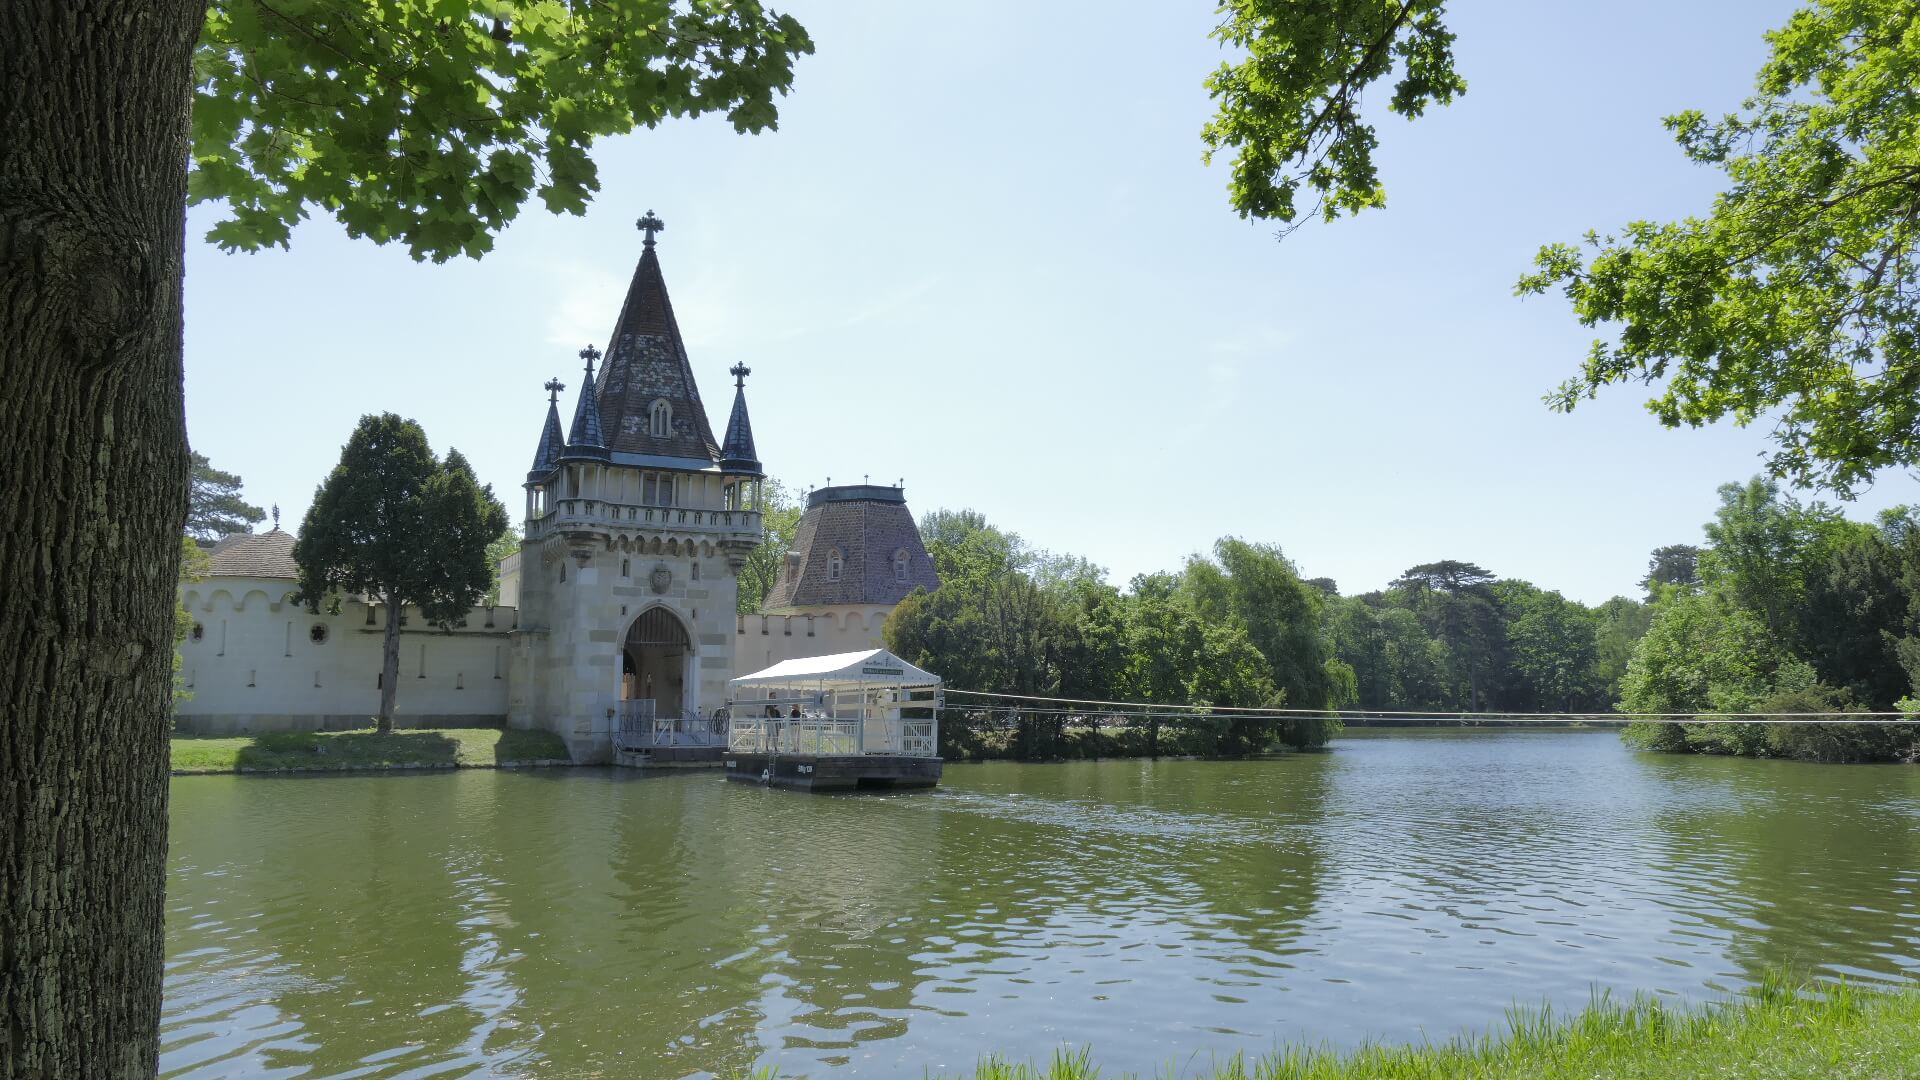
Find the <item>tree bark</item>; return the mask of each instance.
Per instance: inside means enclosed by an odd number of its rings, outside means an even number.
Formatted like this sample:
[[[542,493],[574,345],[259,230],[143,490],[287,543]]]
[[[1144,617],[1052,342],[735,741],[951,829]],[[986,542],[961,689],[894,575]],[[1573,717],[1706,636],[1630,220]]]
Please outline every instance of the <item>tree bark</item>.
[[[386,606],[386,616],[383,639],[383,660],[380,701],[377,731],[383,734],[392,732],[398,680],[400,623],[405,602],[389,596]]]
[[[192,49],[205,13],[204,0],[128,4],[89,0],[9,0],[0,6],[0,341],[0,765],[0,1077],[149,1077],[155,1072],[161,999],[173,609],[188,464],[183,420],[181,290]]]

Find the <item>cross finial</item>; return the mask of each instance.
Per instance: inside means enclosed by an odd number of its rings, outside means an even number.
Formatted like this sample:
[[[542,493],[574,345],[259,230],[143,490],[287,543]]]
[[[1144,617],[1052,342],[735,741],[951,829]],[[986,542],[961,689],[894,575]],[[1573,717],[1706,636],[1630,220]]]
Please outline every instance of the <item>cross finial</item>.
[[[645,237],[644,244],[646,248],[653,248],[655,241],[655,234],[665,229],[664,222],[656,216],[650,208],[644,216],[639,219],[636,224]]]
[[[588,377],[591,378],[595,362],[602,357],[601,352],[590,343],[577,354],[584,361]]]
[[[751,369],[743,363],[737,363],[730,368],[728,373],[734,376],[736,380],[736,387],[744,389],[744,378],[751,374]]]
[[[565,390],[565,384],[556,377],[550,379],[543,385],[543,389],[548,390],[550,397],[550,404],[557,404],[557,395]]]

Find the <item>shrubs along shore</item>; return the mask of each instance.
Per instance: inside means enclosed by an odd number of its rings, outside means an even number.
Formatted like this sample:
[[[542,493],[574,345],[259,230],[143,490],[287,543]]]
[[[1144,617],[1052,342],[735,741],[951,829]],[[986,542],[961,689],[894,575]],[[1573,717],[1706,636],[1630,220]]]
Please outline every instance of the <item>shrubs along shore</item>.
[[[175,736],[171,745],[171,764],[174,774],[224,773],[259,771],[341,771],[361,769],[433,769],[569,763],[564,741],[551,732],[493,728],[401,729],[383,735],[371,729],[333,732],[291,732],[227,737]]]
[[[1151,1075],[1216,1080],[1526,1080],[1535,1078],[1633,1080],[1668,1080],[1673,1077],[1812,1078],[1920,1078],[1920,988],[1869,990],[1846,984],[1821,984],[1798,992],[1776,977],[1739,1000],[1689,1009],[1644,996],[1624,1004],[1602,996],[1582,1011],[1564,1017],[1547,1010],[1512,1010],[1504,1034],[1417,1045],[1371,1045],[1349,1052],[1290,1046],[1256,1058],[1238,1056],[1206,1065],[1168,1066]],[[1100,1069],[1092,1050],[1062,1050],[1047,1065],[1015,1064],[996,1057],[984,1060],[967,1076],[974,1080],[1114,1080],[1131,1075]],[[777,1072],[763,1068],[747,1075],[746,1080],[776,1080]]]

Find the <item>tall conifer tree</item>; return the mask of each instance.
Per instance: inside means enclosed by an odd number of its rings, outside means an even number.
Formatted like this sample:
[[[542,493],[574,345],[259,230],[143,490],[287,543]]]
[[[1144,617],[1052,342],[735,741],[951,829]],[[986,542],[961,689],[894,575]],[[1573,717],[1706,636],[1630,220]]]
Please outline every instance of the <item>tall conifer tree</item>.
[[[187,535],[204,544],[213,542],[228,534],[245,532],[267,516],[262,508],[245,502],[241,495],[242,480],[239,475],[215,468],[206,455],[195,451],[190,454],[188,514],[185,529]]]

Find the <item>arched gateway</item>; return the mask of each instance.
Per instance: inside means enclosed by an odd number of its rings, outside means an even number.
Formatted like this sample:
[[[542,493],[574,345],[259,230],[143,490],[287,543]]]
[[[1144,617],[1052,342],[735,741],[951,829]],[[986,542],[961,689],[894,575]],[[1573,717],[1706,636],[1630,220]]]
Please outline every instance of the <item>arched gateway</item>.
[[[624,701],[650,701],[656,719],[680,719],[691,715],[686,690],[692,680],[695,653],[686,627],[672,611],[662,606],[653,606],[642,612],[629,626],[622,647],[623,658],[621,696]]]
[[[654,242],[660,221],[648,214],[641,258],[606,346],[581,349],[579,396],[570,426],[562,427],[559,379],[547,383],[548,410],[526,481],[526,521],[514,587],[524,632],[516,635],[508,717],[513,726],[548,728],[563,736],[575,761],[604,761],[613,756],[615,737],[643,731],[651,738],[683,739],[725,701],[736,622],[737,574],[762,539],[763,474],[753,442],[744,393],[745,366],[735,366],[733,405],[723,439],[715,439],[668,296]]]

